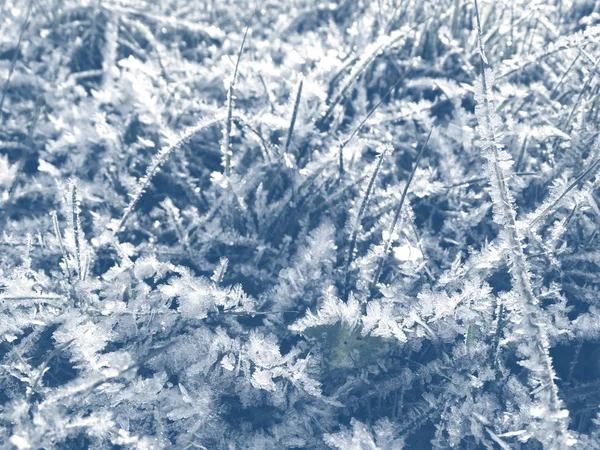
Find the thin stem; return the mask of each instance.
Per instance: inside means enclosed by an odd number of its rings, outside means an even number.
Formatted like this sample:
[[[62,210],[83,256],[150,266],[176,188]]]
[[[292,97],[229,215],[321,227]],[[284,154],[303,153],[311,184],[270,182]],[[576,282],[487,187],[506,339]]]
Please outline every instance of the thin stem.
[[[334,110],[344,97],[346,93],[354,84],[367,67],[381,54],[398,43],[402,38],[406,37],[408,30],[404,29],[400,29],[391,36],[384,36],[379,39],[379,41],[372,45],[368,52],[363,57],[353,69],[347,77],[335,98],[329,105],[325,113],[321,119],[321,123],[326,124]]]
[[[77,191],[77,182],[73,181],[71,184],[70,211],[71,215],[71,221],[75,252],[75,256],[78,274],[80,280],[83,280],[80,243],[80,226],[79,205]]]
[[[250,28],[250,24],[256,12],[256,8],[249,20],[239,49],[232,79],[228,89],[227,98],[227,114],[225,126],[223,133],[222,149],[224,170],[224,176],[229,177],[231,166],[231,156],[230,145],[233,111],[233,97],[234,89],[237,78],[239,66],[247,36]]]
[[[51,214],[53,225],[54,232],[58,242],[61,252],[65,266],[65,270],[67,277],[69,283],[72,284],[70,269],[69,267],[67,254],[64,246],[61,234],[59,225],[56,211],[52,211]]]
[[[293,133],[299,107],[301,97],[302,93],[303,83],[303,79],[301,79],[299,83],[296,96],[292,114],[289,128],[285,145],[285,153],[287,153],[292,140]]]
[[[386,154],[392,147],[388,145],[384,145],[381,149],[376,163],[368,183],[366,191],[358,211],[353,228],[350,243],[348,256],[345,271],[345,294],[344,298],[347,299],[350,274],[349,270],[352,263],[355,248],[361,221],[371,196],[371,194],[374,188],[376,178],[378,174]]]
[[[546,208],[534,219],[528,224],[527,230],[531,230],[543,219],[552,212],[552,211],[568,193],[572,190],[584,179],[597,168],[600,164],[600,158],[595,161],[582,173],[561,193],[559,197],[555,200]]]
[[[367,114],[364,118],[359,124],[353,131],[348,138],[343,141],[339,148],[339,168],[340,174],[344,172],[343,159],[343,150],[347,145],[356,135],[362,128],[370,118],[376,111],[388,98],[391,94],[395,88],[397,88],[410,72],[414,65],[414,60],[409,67],[395,84],[390,88],[386,94]]]
[[[138,182],[129,204],[125,209],[120,220],[114,228],[112,233],[113,239],[116,234],[120,232],[141,197],[160,168],[168,159],[172,152],[186,143],[198,132],[207,128],[221,121],[221,115],[216,117],[201,121],[194,126],[188,128],[181,133],[179,137],[170,144],[164,147],[156,154],[148,168],[145,175]]]
[[[25,19],[21,28],[18,40],[10,66],[8,76],[5,82],[0,100],[0,124],[3,124],[4,122],[3,106],[10,83],[16,64],[21,47],[24,35],[28,25],[32,9],[33,4],[33,0],[29,0],[28,7]]]
[[[416,172],[420,160],[429,141],[433,131],[433,127],[431,127],[426,139],[422,145],[416,158],[413,164],[413,167],[405,186],[400,199],[395,209],[393,220],[388,233],[388,237],[384,245],[383,252],[379,259],[378,264],[371,283],[371,292],[379,280],[383,267],[386,258],[391,245],[392,244],[393,234],[400,217],[405,200],[412,180]]]

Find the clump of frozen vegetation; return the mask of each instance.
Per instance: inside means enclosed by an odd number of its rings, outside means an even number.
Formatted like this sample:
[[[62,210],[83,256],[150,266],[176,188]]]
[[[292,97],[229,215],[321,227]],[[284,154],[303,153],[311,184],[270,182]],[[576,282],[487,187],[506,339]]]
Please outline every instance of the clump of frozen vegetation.
[[[600,3],[589,0],[399,0],[279,1],[3,0],[0,13],[0,447],[10,449],[469,449],[600,449],[600,75]]]

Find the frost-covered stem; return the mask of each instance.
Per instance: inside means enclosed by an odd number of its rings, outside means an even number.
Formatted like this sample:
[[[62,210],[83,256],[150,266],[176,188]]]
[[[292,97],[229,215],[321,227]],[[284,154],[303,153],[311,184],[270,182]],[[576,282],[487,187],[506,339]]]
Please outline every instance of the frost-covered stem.
[[[114,69],[116,65],[119,29],[119,19],[117,14],[111,13],[106,24],[105,35],[105,42],[106,42],[103,54],[103,77],[101,86],[103,90],[109,90],[114,80]]]
[[[349,250],[345,271],[345,296],[347,299],[350,271],[349,271],[352,261],[361,221],[371,196],[375,183],[376,178],[380,169],[387,152],[393,150],[390,144],[386,145],[382,145],[378,150],[379,155],[372,172],[363,198],[354,222],[350,241]]]
[[[407,36],[409,30],[405,28],[402,28],[390,36],[383,36],[374,44],[368,49],[364,56],[360,59],[355,67],[351,71],[344,81],[342,86],[334,99],[329,105],[325,113],[322,118],[323,123],[327,121],[348,90],[349,90],[367,67],[381,54],[398,43],[403,38]]]
[[[561,407],[556,385],[554,381],[556,377],[552,366],[547,335],[538,318],[539,307],[531,283],[529,270],[523,250],[522,240],[518,232],[512,195],[506,183],[505,169],[502,164],[507,162],[507,156],[500,157],[499,137],[496,132],[496,125],[499,121],[493,108],[485,68],[486,62],[483,44],[477,0],[474,0],[476,14],[481,73],[481,89],[479,93],[477,113],[484,155],[488,161],[488,174],[492,188],[492,199],[498,222],[503,225],[506,232],[508,251],[508,259],[514,290],[521,301],[524,314],[524,325],[530,329],[533,340],[524,339],[524,345],[531,354],[525,355],[530,359],[532,372],[543,379],[545,386],[549,391],[548,406],[553,416],[557,417]],[[569,440],[564,422],[557,431],[560,442],[565,443]]]
[[[574,35],[559,38],[556,42],[547,49],[534,57],[528,58],[519,66],[497,76],[498,80],[514,74],[528,67],[533,64],[537,64],[541,61],[550,57],[557,53],[575,48],[582,48],[587,45],[600,35],[600,26],[596,25]]]
[[[66,275],[69,283],[72,283],[71,275],[68,260],[67,254],[64,246],[61,234],[59,225],[56,211],[52,211],[50,214],[52,218],[54,233],[57,239],[62,256],[65,266]]]
[[[393,91],[395,89],[403,82],[406,77],[412,70],[414,66],[414,61],[412,61],[408,68],[400,78],[388,91],[380,100],[376,105],[372,107],[365,117],[353,131],[349,137],[342,143],[342,149],[346,146],[361,129],[370,118],[377,110],[389,97]]]
[[[232,125],[233,96],[233,83],[228,87],[227,100],[227,115],[225,123],[225,128],[223,131],[223,140],[221,144],[221,149],[223,160],[224,172],[225,176],[229,176],[230,172],[230,160],[231,156],[230,143],[230,137]]]
[[[259,140],[261,144],[260,148],[264,161],[271,163],[272,160],[270,155],[272,151],[270,144],[266,142],[265,138],[262,136],[260,127],[256,129],[250,124],[246,118],[236,115],[237,116],[233,119],[237,121],[240,127],[244,127],[250,131]]]
[[[179,210],[175,206],[170,198],[168,198],[163,201],[162,205],[167,212],[180,242],[185,251],[192,260],[192,253],[189,247],[188,236],[182,230],[179,222],[180,220]]]
[[[580,103],[584,93],[591,82],[596,72],[596,69],[600,61],[599,57],[594,63],[594,65],[590,73],[586,79],[582,87],[579,92],[576,100],[564,126],[566,132],[568,131],[568,127]]]
[[[392,243],[393,234],[400,217],[405,199],[407,195],[409,187],[416,171],[419,162],[432,134],[433,126],[429,131],[426,139],[422,145],[414,162],[413,167],[405,186],[400,199],[395,209],[393,220],[388,232],[388,237],[384,245],[383,253],[379,258],[378,262],[371,284],[371,290],[373,290],[378,281],[382,271],[384,262]]]
[[[3,87],[2,95],[0,99],[0,123],[4,123],[3,105],[8,91],[10,83],[16,64],[19,54],[25,32],[29,23],[31,13],[33,4],[33,0],[28,1],[28,7],[25,19],[22,25],[17,44],[14,53],[13,57],[11,61],[7,78]]]
[[[579,59],[581,55],[581,52],[579,52],[564,72],[560,80],[559,81],[552,90],[548,96],[548,98],[552,99],[554,95],[562,85],[567,76],[570,72],[571,70]]]
[[[71,223],[74,243],[75,257],[79,279],[83,281],[83,275],[81,258],[80,237],[80,230],[81,230],[79,202],[77,192],[77,182],[73,181],[71,184],[70,201],[70,205]]]
[[[303,88],[303,79],[301,79],[299,83],[296,96],[292,114],[287,136],[285,147],[285,152],[287,153],[292,140],[293,132],[296,120]]]
[[[184,130],[177,139],[173,140],[170,144],[162,148],[153,158],[151,163],[147,169],[145,174],[138,182],[129,204],[125,209],[122,217],[112,232],[113,237],[120,231],[132,212],[137,203],[159,169],[167,160],[173,151],[189,141],[196,133],[213,125],[219,122],[223,119],[222,114],[210,119],[200,121],[195,125]]]
[[[232,78],[228,88],[227,99],[227,115],[225,125],[223,132],[223,139],[221,145],[221,149],[223,160],[224,174],[227,178],[230,174],[231,164],[231,153],[230,144],[233,114],[234,89],[237,78],[238,70],[245,43],[250,26],[250,24],[247,25],[239,50]],[[249,21],[250,23],[255,13],[254,11]]]

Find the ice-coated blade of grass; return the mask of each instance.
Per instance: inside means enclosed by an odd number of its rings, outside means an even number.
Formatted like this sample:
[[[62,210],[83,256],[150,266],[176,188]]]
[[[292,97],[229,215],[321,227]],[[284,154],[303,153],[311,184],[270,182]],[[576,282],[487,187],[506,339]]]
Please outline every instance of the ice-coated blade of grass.
[[[298,85],[295,101],[289,127],[285,145],[285,152],[287,153],[292,140],[293,133],[299,107],[301,97],[302,93],[303,83],[303,79],[301,79]]]
[[[221,143],[221,150],[223,161],[224,176],[228,177],[231,169],[231,141],[230,143],[232,126],[233,112],[234,90],[237,78],[239,66],[244,47],[250,27],[250,24],[256,11],[256,9],[250,18],[243,37],[238,53],[234,70],[231,81],[228,88],[226,109],[227,111],[227,115],[223,131],[223,139]]]
[[[374,189],[377,176],[387,153],[393,151],[393,148],[390,144],[380,146],[377,150],[378,155],[367,183],[361,203],[352,227],[351,237],[350,242],[345,270],[345,298],[347,298],[350,274],[350,267],[352,263],[354,252],[362,218],[365,212]]]
[[[411,34],[412,29],[404,27],[389,35],[381,36],[376,42],[368,47],[363,55],[352,69],[347,77],[343,81],[338,93],[330,103],[321,119],[321,123],[327,123],[334,110],[357,80],[366,69],[377,57],[396,45]]]
[[[546,426],[554,428],[554,433],[535,437],[543,440],[544,446],[550,448],[567,448],[572,441],[567,429],[567,424],[564,418],[568,416],[568,411],[562,409],[555,380],[555,375],[549,350],[549,343],[545,327],[539,316],[539,303],[533,290],[529,268],[524,254],[522,238],[518,231],[513,197],[507,184],[507,172],[512,163],[512,157],[502,147],[498,131],[501,121],[494,109],[489,80],[493,73],[486,67],[479,14],[478,1],[474,0],[480,60],[480,79],[475,87],[476,111],[478,122],[478,129],[481,139],[480,144],[483,155],[488,161],[487,172],[491,187],[491,194],[494,210],[494,221],[504,228],[508,259],[512,281],[512,287],[515,296],[521,304],[522,317],[518,319],[520,331],[523,335],[521,339],[520,352],[524,360],[523,364],[529,369],[535,388],[538,379],[543,388],[537,394],[543,408],[549,410],[539,418],[550,423]]]
[[[565,131],[568,132],[569,128],[568,128],[578,107],[580,103],[584,93],[587,89],[591,82],[596,72],[596,69],[600,60],[600,58],[597,58],[589,74],[581,88],[571,110],[564,126]]]
[[[536,64],[560,52],[575,48],[582,48],[591,43],[600,40],[600,25],[589,27],[582,31],[569,36],[563,36],[553,43],[546,49],[539,53],[520,59],[523,61],[515,67],[497,76],[496,79],[499,80],[512,75],[525,69],[534,64]]]
[[[21,28],[18,40],[11,63],[10,63],[8,75],[3,87],[2,91],[2,95],[0,98],[0,124],[4,123],[3,105],[7,94],[12,76],[13,75],[17,60],[19,56],[23,40],[24,35],[29,23],[32,9],[33,5],[33,0],[29,0],[27,8],[27,12]]]
[[[597,159],[582,173],[571,183],[567,186],[561,194],[548,206],[531,221],[527,226],[527,230],[531,230],[535,228],[543,219],[550,215],[559,203],[582,181],[590,174],[594,172],[598,168],[600,164],[600,159]]]
[[[376,267],[371,283],[370,291],[373,291],[379,280],[386,259],[391,246],[395,229],[400,218],[404,203],[412,180],[416,172],[420,160],[427,146],[433,131],[433,126],[429,131],[429,132],[423,144],[422,144],[415,160],[410,174],[397,205],[394,210],[394,214],[392,222],[388,231],[388,235],[383,248],[383,253],[378,259]]]
[[[53,230],[56,238],[58,242],[61,253],[65,267],[65,273],[70,284],[72,282],[70,268],[69,268],[67,252],[66,252],[61,234],[56,211],[52,211],[51,214],[53,225]]]
[[[80,234],[81,233],[80,206],[78,195],[78,184],[76,180],[72,180],[70,183],[69,196],[69,222],[73,236],[75,258],[78,276],[80,280],[84,280],[84,274],[82,270],[82,262]]]
[[[197,124],[186,129],[175,139],[171,143],[164,147],[154,156],[143,177],[139,179],[134,191],[131,196],[131,200],[125,209],[121,218],[112,230],[113,237],[120,232],[125,223],[134,209],[137,203],[147,188],[160,167],[166,162],[173,151],[179,148],[190,140],[196,133],[222,121],[224,116],[220,114],[212,118],[199,121]]]

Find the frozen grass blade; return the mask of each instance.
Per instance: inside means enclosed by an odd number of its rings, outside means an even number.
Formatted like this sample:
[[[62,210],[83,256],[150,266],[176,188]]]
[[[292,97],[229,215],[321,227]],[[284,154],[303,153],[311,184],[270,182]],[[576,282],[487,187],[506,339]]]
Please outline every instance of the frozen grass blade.
[[[551,100],[562,85],[564,81],[572,69],[579,59],[581,55],[580,51],[572,61],[564,72],[559,81],[554,87],[548,96]]]
[[[560,52],[575,48],[582,48],[593,42],[597,42],[600,37],[600,26],[596,25],[597,26],[590,27],[581,32],[579,32],[569,36],[565,36],[560,38],[546,49],[540,53],[524,58],[524,62],[517,67],[509,70],[501,74],[496,77],[497,80],[510,76],[527,68],[533,64],[536,64]]]
[[[486,62],[483,45],[481,27],[477,0],[474,0],[480,59],[481,78],[475,88],[476,108],[482,152],[488,163],[487,170],[491,186],[491,194],[494,207],[494,221],[504,227],[508,251],[508,259],[514,292],[521,304],[523,317],[519,319],[515,318],[524,334],[520,350],[524,358],[524,362],[534,380],[532,384],[534,389],[538,384],[534,379],[539,378],[542,388],[537,394],[548,393],[538,397],[542,404],[549,411],[542,413],[541,421],[549,421],[547,426],[553,428],[553,435],[535,436],[550,448],[566,448],[572,441],[568,433],[564,417],[568,411],[562,410],[557,387],[554,381],[556,377],[549,352],[549,343],[545,328],[539,316],[539,303],[534,293],[528,266],[524,253],[522,239],[518,232],[514,207],[514,200],[506,182],[508,169],[513,161],[510,155],[503,150],[497,130],[501,122],[494,109],[488,77],[492,76],[492,71],[486,68]]]
[[[561,201],[566,196],[582,181],[590,174],[596,170],[600,164],[600,159],[597,159],[566,188],[554,201],[537,216],[531,221],[527,227],[527,231],[528,230],[534,229],[538,223],[552,213],[555,208]]]
[[[256,12],[256,8],[255,10],[250,18],[243,37],[239,50],[232,78],[228,88],[227,99],[227,115],[225,125],[223,132],[223,139],[221,145],[221,149],[223,161],[224,175],[228,178],[231,168],[231,134],[233,114],[233,106],[234,90],[237,78],[239,66],[247,36],[250,28],[250,24]]]
[[[18,40],[13,57],[10,64],[8,76],[3,87],[2,94],[0,98],[0,123],[3,124],[4,122],[3,106],[10,83],[16,64],[20,51],[24,35],[29,23],[31,13],[33,5],[33,0],[30,0],[28,3],[27,11],[25,19],[22,25]]]
[[[580,103],[584,93],[590,84],[596,72],[596,69],[600,60],[600,58],[597,58],[589,74],[579,92],[576,100],[574,103],[566,122],[564,126],[566,132],[567,131],[573,117]]]
[[[364,118],[359,124],[353,131],[348,138],[343,141],[339,148],[339,170],[340,174],[344,174],[343,150],[348,144],[357,134],[377,110],[389,97],[395,88],[397,88],[410,72],[414,65],[414,60],[405,72],[400,78],[388,91],[385,96],[381,98],[379,102],[374,106],[371,109]]]
[[[78,185],[76,180],[72,180],[70,184],[69,211],[70,216],[69,220],[72,230],[74,244],[75,258],[79,280],[84,280],[84,275],[82,269],[82,259],[80,241],[80,232],[81,228],[80,213],[80,205],[78,197]]]
[[[403,190],[401,197],[394,211],[392,223],[388,231],[388,236],[385,242],[382,255],[379,257],[375,272],[372,280],[370,289],[373,291],[379,280],[386,259],[392,243],[394,230],[400,218],[403,206],[412,180],[416,172],[420,160],[427,146],[433,131],[433,127],[430,129],[426,139],[422,145],[413,164],[411,172]]]
[[[289,149],[292,139],[294,127],[296,121],[301,97],[302,93],[303,83],[303,79],[301,79],[298,86],[291,119],[286,141],[285,146],[285,152],[287,153]]]
[[[53,226],[54,233],[59,245],[61,252],[64,264],[65,264],[65,270],[69,283],[72,283],[70,268],[69,267],[67,254],[63,242],[59,225],[56,211],[52,211],[50,214],[52,218]]]
[[[373,170],[367,184],[364,195],[355,219],[352,231],[345,270],[345,297],[347,300],[349,286],[350,270],[349,270],[353,260],[354,251],[362,218],[367,207],[375,186],[376,179],[386,154],[393,151],[393,147],[388,144],[378,148],[378,155],[377,160],[374,165]]]

